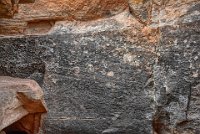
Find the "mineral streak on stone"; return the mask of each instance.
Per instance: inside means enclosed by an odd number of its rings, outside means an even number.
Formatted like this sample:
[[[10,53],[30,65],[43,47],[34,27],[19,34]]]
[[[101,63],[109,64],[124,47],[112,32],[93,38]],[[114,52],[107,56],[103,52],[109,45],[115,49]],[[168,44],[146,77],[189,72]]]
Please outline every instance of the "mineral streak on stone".
[[[18,131],[20,130],[28,133],[29,134],[34,134],[38,133],[40,128],[41,122],[42,114],[46,112],[46,109],[43,98],[43,94],[42,90],[36,82],[32,80],[15,78],[4,76],[0,76],[0,132],[3,130],[7,133],[14,131]]]
[[[43,123],[44,125],[43,130],[48,134],[120,134],[196,134],[200,133],[199,97],[200,85],[200,16],[200,4],[199,0],[180,0],[176,1],[168,0],[130,0],[118,5],[114,2],[106,1],[85,2],[85,6],[80,6],[84,0],[80,1],[72,1],[68,0],[65,4],[60,1],[49,1],[46,12],[41,7],[46,2],[43,0],[38,0],[37,4],[20,6],[20,12],[11,21],[1,20],[2,28],[6,28],[2,25],[4,24],[15,31],[15,28],[24,29],[21,34],[31,34],[26,36],[0,37],[0,75],[5,75],[23,78],[30,78],[36,80],[44,90],[45,100],[49,109],[48,114]],[[115,11],[108,14],[103,14],[109,10],[119,6]],[[26,14],[25,9],[35,9]],[[58,9],[55,5],[63,5],[63,7]],[[66,18],[69,21],[58,21]],[[41,31],[45,31],[42,35],[38,35]],[[54,11],[49,11],[51,6]],[[74,10],[70,9],[74,6]],[[29,15],[33,13],[33,17]],[[107,9],[107,4],[110,5]]]

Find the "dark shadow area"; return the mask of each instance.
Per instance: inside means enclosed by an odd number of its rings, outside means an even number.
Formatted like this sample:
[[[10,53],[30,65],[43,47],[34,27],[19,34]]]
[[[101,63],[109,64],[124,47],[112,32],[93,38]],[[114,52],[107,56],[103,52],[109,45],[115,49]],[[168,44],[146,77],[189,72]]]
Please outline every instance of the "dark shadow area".
[[[37,20],[39,21],[29,22],[28,22],[27,26],[24,32],[24,34],[29,35],[35,35],[36,33],[36,35],[40,34],[39,35],[43,34],[47,34],[55,24],[56,20]]]
[[[27,132],[23,131],[10,131],[6,132],[6,134],[29,134]]]

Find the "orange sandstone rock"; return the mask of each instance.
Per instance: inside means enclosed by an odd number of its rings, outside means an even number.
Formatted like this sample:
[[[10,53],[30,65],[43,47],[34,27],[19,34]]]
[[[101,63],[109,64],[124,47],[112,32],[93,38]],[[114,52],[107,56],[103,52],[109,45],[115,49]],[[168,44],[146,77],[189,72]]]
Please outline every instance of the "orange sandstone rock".
[[[31,3],[35,1],[36,0],[1,0],[0,3],[0,18],[9,18],[13,17],[14,13],[16,13],[18,9],[18,4],[29,3]]]
[[[10,34],[26,34],[26,33],[30,34],[30,31],[34,31],[34,30],[35,26],[37,30],[37,22],[40,28],[45,22],[47,25],[51,25],[53,21],[54,22],[58,20],[68,20],[72,21],[76,20],[87,21],[96,19],[100,18],[109,17],[118,14],[122,12],[126,9],[128,8],[128,4],[127,0],[37,0],[32,4],[27,4],[19,5],[18,13],[12,18],[14,19],[1,19],[0,22],[0,34],[5,34],[3,35]],[[25,0],[21,0],[21,2],[25,3]],[[46,31],[50,30],[49,29],[48,27]],[[32,30],[26,30],[30,28]],[[33,25],[34,27],[29,27]]]
[[[42,114],[46,112],[46,109],[45,104],[43,98],[43,94],[42,90],[38,84],[35,81],[26,79],[21,79],[8,77],[4,76],[0,76],[0,132],[3,130],[7,133],[14,131],[23,131],[28,133],[29,134],[34,134],[38,133],[41,123]]]

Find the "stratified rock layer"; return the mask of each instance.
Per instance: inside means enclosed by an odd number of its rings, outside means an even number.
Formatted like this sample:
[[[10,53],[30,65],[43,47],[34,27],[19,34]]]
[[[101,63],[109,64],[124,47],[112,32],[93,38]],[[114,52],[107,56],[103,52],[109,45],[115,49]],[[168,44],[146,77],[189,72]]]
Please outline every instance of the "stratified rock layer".
[[[85,21],[108,17],[118,14],[122,12],[126,9],[128,8],[128,2],[125,0],[72,0],[38,0],[33,3],[34,4],[29,4],[19,5],[19,9],[18,14],[17,14],[12,18],[14,19],[5,19],[0,20],[0,34],[8,35],[19,34],[28,34],[31,32],[25,32],[31,28],[34,29],[36,24],[36,28],[41,26],[39,25],[44,22],[47,26],[49,23],[50,27],[51,28],[54,24],[55,21],[60,20],[71,20],[69,21],[80,20]],[[41,30],[36,34],[47,33],[49,29],[47,27],[47,31],[43,31]],[[32,33],[35,33],[34,32],[32,29]]]

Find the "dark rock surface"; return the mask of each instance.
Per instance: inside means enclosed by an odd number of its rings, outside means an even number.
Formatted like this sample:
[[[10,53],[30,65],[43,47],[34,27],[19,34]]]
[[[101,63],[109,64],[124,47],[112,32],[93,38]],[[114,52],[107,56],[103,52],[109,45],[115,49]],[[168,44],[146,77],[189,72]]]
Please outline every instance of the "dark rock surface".
[[[119,27],[119,30],[110,30],[98,32],[93,31],[79,34],[77,33],[56,33],[52,35],[40,36],[30,36],[15,38],[2,38],[0,42],[1,46],[1,56],[0,60],[1,70],[1,75],[10,75],[16,77],[26,77],[34,79],[43,86],[45,93],[45,100],[49,109],[48,116],[44,122],[46,133],[50,134],[57,133],[74,133],[78,134],[113,133],[148,133],[152,131],[152,127],[151,114],[153,110],[150,105],[152,101],[149,97],[145,87],[145,84],[151,76],[151,67],[154,61],[153,59],[154,55],[145,51],[140,48],[140,43],[132,44],[127,37],[132,35],[132,38],[141,38],[140,41],[145,43],[145,38],[140,34],[134,34],[137,28],[129,27],[120,30],[120,25],[114,20],[108,20],[107,23],[113,24],[114,27]]]
[[[168,2],[163,5],[155,5],[152,9],[152,16],[150,24],[139,24],[128,12],[111,18],[92,22],[85,22],[57,23],[49,35],[36,35],[13,37],[2,37],[0,40],[0,75],[7,75],[15,77],[28,78],[34,79],[42,86],[45,91],[45,100],[49,109],[47,117],[44,122],[44,131],[48,134],[64,134],[68,133],[73,134],[154,134],[198,134],[200,126],[199,104],[200,78],[200,63],[199,59],[200,53],[200,23],[198,3],[194,1],[183,4],[179,1],[176,3]],[[144,22],[148,18],[143,18]],[[156,10],[159,6],[160,10]]]
[[[161,53],[157,63],[154,68],[155,91],[155,95],[157,107],[157,113],[155,118],[156,122],[160,122],[156,125],[163,126],[158,128],[158,133],[164,133],[168,131],[172,133],[175,132],[184,133],[199,133],[199,110],[198,106],[199,100],[198,93],[200,90],[199,84],[200,80],[200,62],[199,58],[200,54],[200,20],[194,22],[183,24],[182,22],[179,26],[179,28],[172,26],[168,26],[161,28],[162,36],[160,45],[157,50]],[[175,127],[177,129],[171,129]]]

